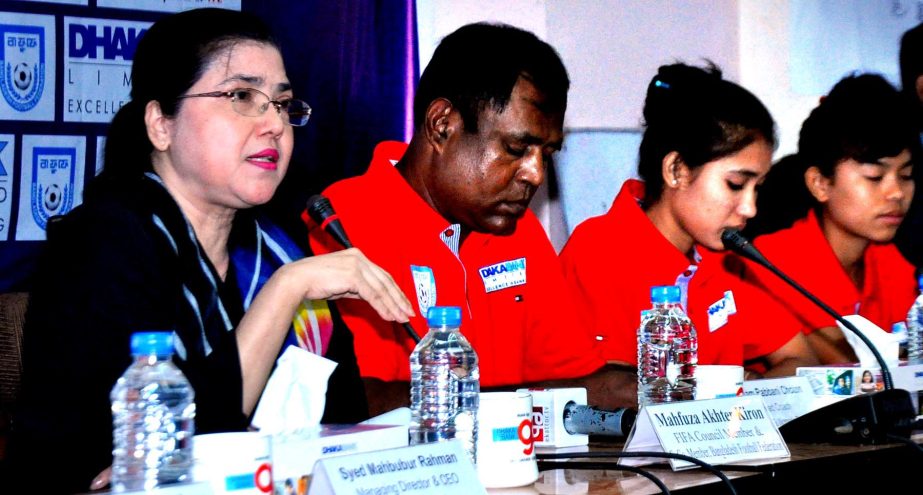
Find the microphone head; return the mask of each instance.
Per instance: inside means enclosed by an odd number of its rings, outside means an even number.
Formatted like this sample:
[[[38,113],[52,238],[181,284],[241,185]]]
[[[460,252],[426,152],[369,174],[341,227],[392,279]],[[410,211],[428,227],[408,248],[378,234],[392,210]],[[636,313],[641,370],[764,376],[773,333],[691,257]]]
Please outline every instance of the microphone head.
[[[353,247],[335,212],[334,211],[329,199],[319,194],[310,197],[307,203],[307,212],[311,219],[345,248],[349,248]]]
[[[722,232],[721,237],[722,242],[725,248],[738,253],[745,249],[750,243],[740,232],[737,228],[727,228]]]
[[[774,270],[772,265],[757,249],[749,240],[740,233],[738,229],[732,228],[728,228],[722,232],[721,237],[724,247],[729,250],[759,263]]]
[[[323,223],[327,218],[334,214],[330,201],[324,195],[316,194],[310,197],[307,202],[307,210],[308,214],[313,221],[319,224]]]

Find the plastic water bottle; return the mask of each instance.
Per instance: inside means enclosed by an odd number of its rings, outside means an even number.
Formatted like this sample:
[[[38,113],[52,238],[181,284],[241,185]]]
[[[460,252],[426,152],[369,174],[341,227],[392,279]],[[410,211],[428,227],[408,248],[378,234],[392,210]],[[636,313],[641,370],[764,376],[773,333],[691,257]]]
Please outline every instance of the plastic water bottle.
[[[646,405],[694,399],[696,387],[695,371],[697,363],[697,340],[695,328],[680,306],[680,288],[676,286],[659,286],[651,288],[652,309],[638,329],[638,394],[639,408]]]
[[[923,273],[918,277],[918,286],[920,289],[920,293],[912,305],[908,313],[906,321],[907,339],[907,356],[908,360],[923,360]]]
[[[906,320],[893,323],[891,329],[891,334],[898,341],[899,356],[898,354],[899,359],[908,359],[908,345],[907,324],[907,320]]]
[[[459,307],[437,307],[429,308],[427,316],[429,331],[416,347],[410,357],[411,375],[411,401],[412,419],[409,431],[411,444],[435,442],[452,439],[460,439],[472,463],[476,463],[477,427],[477,414],[479,403],[479,375],[477,355],[468,341],[460,332],[461,312]]]
[[[195,411],[194,392],[187,379],[171,360],[173,352],[173,334],[169,332],[140,332],[132,335],[131,350],[134,361],[117,381],[110,394],[113,419],[113,444],[112,491],[148,490],[167,484],[190,481],[194,461],[192,447]]]

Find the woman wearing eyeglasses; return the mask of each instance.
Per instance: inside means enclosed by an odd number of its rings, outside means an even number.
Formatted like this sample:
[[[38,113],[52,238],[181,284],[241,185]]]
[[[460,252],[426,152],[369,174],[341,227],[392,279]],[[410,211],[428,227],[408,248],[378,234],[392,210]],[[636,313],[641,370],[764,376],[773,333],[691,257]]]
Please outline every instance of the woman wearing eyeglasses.
[[[356,249],[284,263],[291,255],[247,209],[269,202],[286,172],[293,147],[293,126],[306,125],[311,109],[293,96],[280,53],[261,20],[240,12],[206,9],[173,15],[155,23],[141,40],[134,55],[131,99],[114,118],[107,141],[103,171],[88,190],[85,203],[50,228],[46,257],[37,275],[26,324],[22,409],[16,420],[13,459],[19,467],[54,471],[56,491],[86,491],[94,476],[110,464],[112,447],[108,392],[130,362],[129,334],[144,330],[173,330],[177,342],[174,360],[189,378],[196,394],[196,433],[245,429],[297,312],[312,321],[336,318],[322,305],[303,301],[349,297],[366,299],[384,319],[404,322],[412,315],[412,307],[388,275]],[[364,402],[349,333],[323,336],[324,321],[301,332],[313,335],[315,346],[338,347],[356,380],[355,400]],[[280,265],[274,272],[265,265]],[[92,488],[103,485],[99,477]]]

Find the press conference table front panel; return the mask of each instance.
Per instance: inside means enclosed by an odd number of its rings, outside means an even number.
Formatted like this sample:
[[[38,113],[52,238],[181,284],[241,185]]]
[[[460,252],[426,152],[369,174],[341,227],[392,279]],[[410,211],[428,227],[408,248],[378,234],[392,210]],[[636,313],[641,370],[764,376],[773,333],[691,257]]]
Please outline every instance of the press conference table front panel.
[[[773,494],[792,495],[817,493],[881,495],[887,493],[923,494],[923,452],[901,443],[881,445],[788,444],[791,457],[731,465],[718,466],[731,481],[738,494]],[[603,495],[620,494],[642,495],[662,493],[655,484],[643,476],[620,470],[555,469],[540,472],[538,481],[532,486],[508,489],[489,489],[487,493],[508,495],[519,494]],[[725,494],[730,492],[718,477],[700,468],[674,472],[666,463],[643,467],[663,482],[672,493],[695,494]],[[622,452],[622,443],[590,443],[590,450],[596,452]],[[919,445],[923,442],[923,433],[919,432],[911,438]],[[602,460],[583,458],[575,461],[598,461]],[[617,462],[614,458],[605,462]]]

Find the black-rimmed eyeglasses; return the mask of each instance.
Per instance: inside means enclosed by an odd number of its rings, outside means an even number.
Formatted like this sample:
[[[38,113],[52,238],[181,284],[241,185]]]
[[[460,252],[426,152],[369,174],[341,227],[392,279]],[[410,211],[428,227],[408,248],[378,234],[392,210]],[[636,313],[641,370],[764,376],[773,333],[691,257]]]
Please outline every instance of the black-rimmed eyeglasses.
[[[177,99],[197,97],[221,97],[230,98],[233,111],[241,115],[251,117],[258,117],[264,114],[271,104],[288,124],[296,127],[305,126],[310,117],[312,110],[310,106],[302,100],[292,99],[273,100],[268,96],[255,88],[241,88],[233,90],[181,95]]]

